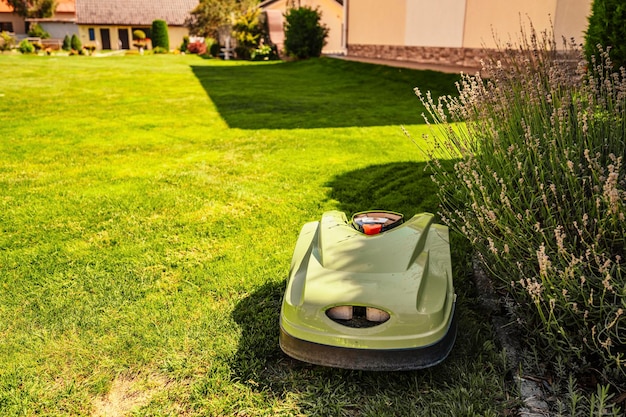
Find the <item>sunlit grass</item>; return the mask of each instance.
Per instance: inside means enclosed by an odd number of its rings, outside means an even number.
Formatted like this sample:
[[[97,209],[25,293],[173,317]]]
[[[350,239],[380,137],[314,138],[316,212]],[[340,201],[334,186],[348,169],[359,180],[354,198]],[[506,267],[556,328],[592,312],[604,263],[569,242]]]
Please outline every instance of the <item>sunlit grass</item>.
[[[504,384],[504,367],[484,317],[475,311],[464,241],[453,241],[457,289],[462,316],[459,340],[448,362],[423,372],[377,374],[326,369],[298,363],[285,357],[277,347],[278,311],[293,247],[301,225],[332,209],[352,210],[382,207],[407,213],[437,210],[421,152],[403,134],[397,121],[419,114],[418,99],[398,100],[393,121],[380,116],[363,127],[349,113],[363,107],[356,89],[338,124],[336,107],[323,124],[303,123],[306,128],[292,129],[293,120],[308,118],[296,110],[285,116],[286,126],[246,126],[246,108],[240,113],[212,98],[212,81],[229,64],[231,77],[220,79],[220,95],[231,89],[242,103],[261,93],[284,100],[283,91],[262,89],[273,77],[321,79],[335,71],[327,89],[385,74],[380,84],[363,87],[362,96],[390,106],[387,91],[412,90],[413,75],[427,89],[430,78],[434,87],[443,80],[437,73],[404,72],[398,79],[386,68],[326,60],[294,65],[227,63],[188,56],[144,56],[100,58],[0,56],[0,415],[92,415],[119,389],[137,390],[136,401],[117,404],[120,414],[135,410],[138,415],[440,415],[495,415],[510,406]],[[417,138],[428,129],[421,124],[407,127]],[[255,68],[255,84],[241,68]]]

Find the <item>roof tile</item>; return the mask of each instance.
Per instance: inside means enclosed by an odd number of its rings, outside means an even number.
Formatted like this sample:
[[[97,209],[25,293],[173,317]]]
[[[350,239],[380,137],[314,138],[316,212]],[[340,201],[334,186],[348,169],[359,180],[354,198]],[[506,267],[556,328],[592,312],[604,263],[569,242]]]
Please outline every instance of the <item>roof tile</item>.
[[[76,0],[77,24],[93,24],[150,25],[154,20],[159,19],[165,20],[169,25],[180,26],[184,25],[186,19],[199,2],[198,0],[84,0]]]

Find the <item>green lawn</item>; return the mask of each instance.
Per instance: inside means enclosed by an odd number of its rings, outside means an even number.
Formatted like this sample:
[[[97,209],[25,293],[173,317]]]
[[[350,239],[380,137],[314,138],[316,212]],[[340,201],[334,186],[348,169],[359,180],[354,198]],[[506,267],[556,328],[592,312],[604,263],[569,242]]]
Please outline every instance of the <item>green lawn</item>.
[[[204,60],[195,56],[43,57],[0,55],[0,416],[61,415],[214,416],[309,415],[352,416],[411,415],[499,416],[515,405],[506,387],[504,363],[485,316],[477,309],[465,243],[457,237],[453,242],[455,283],[459,297],[460,329],[456,346],[446,363],[422,372],[372,373],[327,369],[300,363],[283,356],[277,343],[279,307],[292,252],[300,227],[330,209],[354,211],[381,207],[410,214],[438,210],[421,152],[402,134],[401,123],[417,138],[427,131],[413,87],[445,94],[454,90],[454,76],[325,59],[294,63],[251,63]]]

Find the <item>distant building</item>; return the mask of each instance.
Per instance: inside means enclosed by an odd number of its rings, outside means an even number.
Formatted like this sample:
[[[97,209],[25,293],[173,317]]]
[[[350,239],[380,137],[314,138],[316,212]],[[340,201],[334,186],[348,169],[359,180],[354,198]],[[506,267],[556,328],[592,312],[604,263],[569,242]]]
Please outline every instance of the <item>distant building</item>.
[[[26,26],[24,18],[21,17],[14,13],[13,8],[7,4],[5,0],[0,0],[0,32],[5,31],[14,34],[26,34]]]
[[[189,33],[185,26],[185,22],[190,13],[198,4],[199,0],[76,0],[76,16],[79,36],[83,44],[95,44],[97,49],[111,50],[132,49],[132,35],[135,30],[142,30],[150,39],[152,22],[158,19],[165,20],[168,25],[170,46],[174,48],[182,43],[183,37]]]
[[[78,33],[78,29],[76,23],[76,13],[75,0],[56,0],[57,7],[53,16],[49,18],[40,18],[36,19],[32,18],[26,19],[27,25],[28,26],[33,23],[38,23],[45,31],[49,33],[51,38],[62,39],[66,36],[71,36]]]
[[[496,0],[394,0],[344,0],[344,10],[347,17],[345,30],[347,42],[346,47],[348,56],[413,61],[427,63],[440,63],[473,66],[478,64],[483,47],[495,48],[494,35],[503,42],[519,39],[522,24],[528,29],[530,20],[538,32],[553,28],[557,41],[564,37],[582,44],[587,24],[587,18],[590,13],[592,0],[527,0],[519,2]]]
[[[321,23],[327,26],[329,31],[327,42],[321,52],[325,54],[335,54],[344,52],[344,15],[343,0],[264,0],[258,6],[267,13],[271,39],[281,50],[284,42],[284,13],[291,7],[305,7],[318,8],[321,13]]]
[[[93,44],[98,49],[132,49],[132,32],[138,29],[143,30],[149,39],[152,22],[158,19],[165,20],[168,25],[170,45],[174,48],[182,43],[183,36],[189,35],[184,23],[200,0],[57,0],[57,7],[53,17],[37,19],[31,18],[25,19],[15,14],[5,0],[0,0],[0,30],[16,34],[18,38],[26,35],[30,24],[37,23],[54,39],[62,39],[67,35],[77,34],[83,45]]]

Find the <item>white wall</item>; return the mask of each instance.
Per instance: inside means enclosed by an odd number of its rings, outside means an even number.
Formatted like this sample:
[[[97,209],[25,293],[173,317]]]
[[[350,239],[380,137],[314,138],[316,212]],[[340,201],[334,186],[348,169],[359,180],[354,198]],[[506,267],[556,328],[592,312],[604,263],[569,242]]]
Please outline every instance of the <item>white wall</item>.
[[[67,35],[71,37],[74,34],[78,34],[78,27],[75,23],[53,22],[39,22],[40,26],[47,32],[49,33],[51,38],[56,39],[63,39]]]
[[[464,22],[466,7],[466,0],[439,0],[435,1],[413,0],[406,0],[405,46],[411,46],[444,47],[461,47],[463,43]]]

